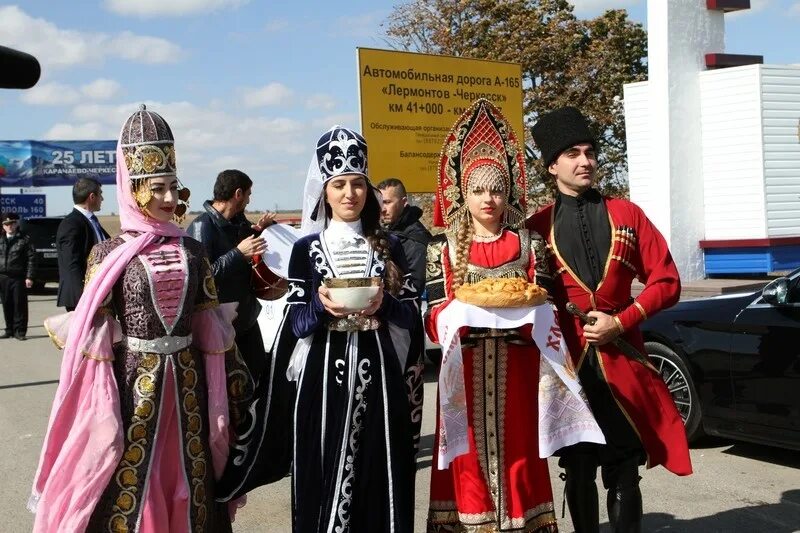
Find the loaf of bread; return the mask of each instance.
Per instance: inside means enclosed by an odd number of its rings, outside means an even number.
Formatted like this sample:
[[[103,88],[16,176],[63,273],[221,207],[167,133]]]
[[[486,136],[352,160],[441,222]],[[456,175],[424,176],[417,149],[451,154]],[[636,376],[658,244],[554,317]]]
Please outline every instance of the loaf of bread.
[[[474,284],[464,284],[456,290],[456,298],[462,302],[482,307],[527,307],[536,306],[546,302],[547,298],[547,291],[541,287],[522,278],[488,278]]]

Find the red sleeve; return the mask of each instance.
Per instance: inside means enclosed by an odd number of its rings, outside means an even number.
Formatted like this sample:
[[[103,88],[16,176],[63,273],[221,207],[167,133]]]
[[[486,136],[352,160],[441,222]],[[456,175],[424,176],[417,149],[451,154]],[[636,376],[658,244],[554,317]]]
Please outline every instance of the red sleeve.
[[[677,268],[673,260],[665,239],[640,208],[634,204],[630,203],[634,221],[634,228],[638,236],[638,260],[635,265],[639,279],[645,286],[641,293],[635,298],[634,302],[617,315],[618,318],[625,331],[637,325],[648,317],[674,305],[678,302],[681,290],[681,284]]]

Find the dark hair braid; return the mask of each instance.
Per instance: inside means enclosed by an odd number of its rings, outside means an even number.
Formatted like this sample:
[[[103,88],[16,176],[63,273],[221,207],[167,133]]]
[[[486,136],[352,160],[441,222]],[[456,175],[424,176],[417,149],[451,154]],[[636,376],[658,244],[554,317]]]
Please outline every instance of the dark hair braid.
[[[380,227],[380,218],[381,206],[369,185],[365,205],[360,216],[364,233],[374,251],[383,261],[385,266],[384,275],[384,286],[394,296],[398,295],[402,287],[403,274],[391,256],[388,234]]]

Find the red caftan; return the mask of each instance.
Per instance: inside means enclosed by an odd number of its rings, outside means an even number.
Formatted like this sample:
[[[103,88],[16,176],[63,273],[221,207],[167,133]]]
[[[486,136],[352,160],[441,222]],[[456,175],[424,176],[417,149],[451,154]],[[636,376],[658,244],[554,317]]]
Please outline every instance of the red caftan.
[[[575,367],[579,371],[589,344],[584,340],[581,320],[566,312],[565,305],[570,300],[584,311],[597,310],[617,316],[625,332],[623,337],[642,353],[646,353],[638,324],[650,316],[677,303],[681,288],[678,272],[664,239],[639,207],[627,200],[604,198],[610,220],[612,240],[602,280],[593,292],[575,274],[560,255],[553,228],[555,209],[552,203],[528,219],[527,226],[545,237],[554,280],[553,295],[559,311],[559,321]],[[647,467],[662,465],[677,475],[689,475],[692,470],[683,423],[668,390],[660,376],[652,370],[622,354],[613,344],[598,347],[602,372],[614,398],[639,437],[647,454]],[[631,296],[631,283],[636,277],[646,286],[634,300]]]
[[[531,340],[531,327],[501,332],[462,328],[463,358],[467,399],[469,452],[454,459],[447,469],[439,470],[434,463],[431,476],[428,531],[454,531],[477,532],[502,531],[557,532],[547,462],[539,458],[538,411],[539,350]],[[513,231],[505,230],[498,240],[486,243],[472,242],[468,279],[473,282],[486,277],[523,277],[536,281],[536,254],[544,259],[544,241],[539,236],[532,240],[527,230]],[[442,237],[431,243],[428,250],[428,290],[432,308],[425,321],[426,331],[432,340],[437,341],[437,317],[453,298],[451,266],[454,262],[454,242],[448,243]],[[439,447],[437,430],[433,450]],[[437,428],[441,423],[437,409]],[[543,259],[538,267],[547,267]]]

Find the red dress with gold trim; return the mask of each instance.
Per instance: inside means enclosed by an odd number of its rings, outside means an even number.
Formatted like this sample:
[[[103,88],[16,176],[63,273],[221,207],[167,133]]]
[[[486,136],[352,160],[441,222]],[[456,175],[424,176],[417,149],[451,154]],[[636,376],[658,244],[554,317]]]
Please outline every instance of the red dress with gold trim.
[[[463,359],[467,400],[469,452],[454,459],[447,469],[440,470],[432,466],[428,531],[455,531],[475,532],[504,531],[549,532],[557,531],[547,462],[539,458],[538,441],[538,387],[540,355],[527,327],[497,335],[493,332],[465,328],[462,332]],[[467,281],[474,282],[487,277],[524,277],[532,281],[537,279],[537,255],[542,258],[538,268],[546,267],[544,241],[538,236],[532,239],[527,230],[505,230],[495,242],[472,242]],[[433,307],[425,321],[426,331],[433,340],[437,340],[437,317],[454,297],[452,286],[453,243],[445,242],[444,236],[437,236],[428,247],[428,282],[429,300]],[[439,434],[437,430],[433,449],[437,451]],[[437,411],[437,428],[440,422]]]
[[[554,204],[545,207],[528,220],[527,227],[545,236],[554,278],[553,295],[559,311],[559,319],[576,371],[580,368],[589,345],[584,339],[581,320],[567,313],[564,306],[569,300],[585,311],[596,310],[617,316],[625,331],[623,337],[642,353],[646,353],[638,324],[650,316],[677,303],[681,288],[678,272],[664,239],[639,207],[627,200],[604,198],[610,220],[612,241],[602,280],[594,291],[590,290],[569,267],[560,254],[554,236]],[[647,454],[647,467],[662,465],[677,475],[689,475],[692,470],[683,423],[668,390],[660,376],[652,370],[622,354],[613,344],[598,347],[599,358],[604,377],[616,402],[638,435]],[[644,289],[634,300],[631,296],[631,284],[636,277],[645,284]]]

